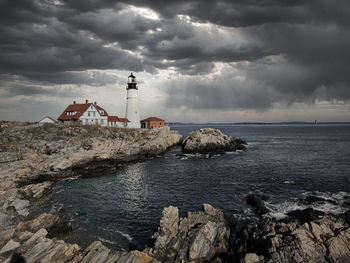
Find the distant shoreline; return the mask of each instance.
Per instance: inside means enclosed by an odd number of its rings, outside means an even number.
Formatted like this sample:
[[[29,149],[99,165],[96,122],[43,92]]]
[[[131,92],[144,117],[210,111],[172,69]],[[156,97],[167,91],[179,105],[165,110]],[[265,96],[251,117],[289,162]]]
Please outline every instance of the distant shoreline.
[[[318,123],[310,122],[247,122],[227,123],[192,123],[170,122],[165,124],[172,125],[297,125],[295,124],[302,125],[315,125],[334,124],[345,124],[349,125],[350,123],[350,122],[316,122]]]

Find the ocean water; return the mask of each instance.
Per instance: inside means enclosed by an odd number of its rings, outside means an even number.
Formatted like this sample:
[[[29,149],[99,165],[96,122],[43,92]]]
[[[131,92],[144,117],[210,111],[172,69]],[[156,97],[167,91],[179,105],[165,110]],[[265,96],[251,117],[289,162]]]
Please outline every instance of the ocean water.
[[[253,210],[244,202],[247,194],[258,191],[269,195],[271,199],[268,204],[272,214],[278,218],[284,217],[286,212],[303,207],[298,203],[299,199],[311,194],[326,197],[341,203],[350,196],[350,125],[210,125],[235,137],[244,139],[250,144],[247,151],[211,156],[206,155],[178,157],[182,147],[173,148],[163,155],[142,162],[129,164],[113,174],[90,178],[77,177],[58,182],[54,188],[53,201],[53,210],[64,208],[70,216],[74,230],[67,241],[79,243],[83,247],[98,239],[108,246],[117,249],[142,249],[159,224],[163,208],[170,205],[177,206],[184,217],[188,211],[199,210],[204,202],[223,210],[235,220],[238,229],[241,224],[254,216]],[[192,131],[205,126],[202,125],[172,126],[186,137]],[[327,212],[339,213],[343,211],[340,207],[327,204],[316,208]]]

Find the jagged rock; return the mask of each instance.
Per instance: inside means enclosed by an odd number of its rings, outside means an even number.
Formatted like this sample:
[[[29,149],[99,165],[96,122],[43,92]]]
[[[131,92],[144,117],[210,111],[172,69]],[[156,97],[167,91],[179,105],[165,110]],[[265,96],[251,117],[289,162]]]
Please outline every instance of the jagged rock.
[[[246,149],[245,145],[247,144],[244,140],[236,139],[231,136],[223,134],[220,130],[211,128],[203,128],[199,130],[191,132],[188,137],[185,138],[182,143],[182,149],[184,153],[223,153],[227,151],[245,150]]]
[[[12,240],[9,240],[7,244],[0,250],[0,254],[4,254],[10,252],[12,252],[16,250],[20,247],[20,243],[15,241],[11,239]]]
[[[325,214],[324,212],[310,208],[305,208],[307,209],[299,210],[295,210],[287,213],[287,215],[293,218],[295,218],[299,220],[302,223],[308,222],[319,218]]]
[[[233,248],[241,262],[315,262],[350,262],[350,231],[349,226],[342,218],[326,215],[326,216],[304,223],[294,219],[276,221],[271,218],[264,218],[257,222],[251,222],[239,233],[237,238],[234,243]]]
[[[41,228],[43,228],[47,229],[50,235],[50,236],[54,236],[60,233],[60,234],[68,232],[71,230],[71,226],[69,221],[62,215],[57,215],[45,213],[43,213],[38,217],[32,220],[22,223],[17,226],[17,231],[21,232],[26,231],[35,232]]]
[[[25,252],[23,255],[27,262],[72,262],[70,261],[79,254],[80,248],[78,245],[73,245],[65,243],[63,240],[58,240],[46,238],[47,231],[45,229],[41,229],[36,233],[27,241],[23,245],[20,249],[20,252],[22,248]]]
[[[4,246],[13,236],[15,232],[15,229],[6,229],[8,230],[4,230],[0,231],[0,248]]]
[[[214,208],[208,204],[204,204],[203,211],[193,212],[188,212],[187,218],[178,219],[178,209],[175,207],[168,207],[163,210],[163,216],[158,231],[151,237],[155,240],[153,246],[144,250],[162,262],[187,262],[191,261],[198,262],[208,262],[212,260],[219,261],[218,257],[228,251],[228,242],[230,230],[222,212]]]
[[[18,199],[15,200],[9,204],[9,207],[14,207],[17,213],[22,216],[27,216],[29,214],[29,210],[28,207],[30,203],[28,200]]]
[[[269,197],[266,195],[259,193],[255,193],[247,195],[246,200],[248,205],[250,205],[256,208],[255,210],[256,214],[261,215],[263,215],[269,213],[270,211],[266,206],[264,202],[265,201],[269,200]]]
[[[72,260],[72,262],[89,263],[98,263],[102,262],[107,263],[148,263],[152,262],[153,263],[157,263],[158,261],[152,257],[151,257],[145,253],[139,251],[123,252],[116,252],[112,251],[105,246],[99,241],[95,241],[88,246],[85,251]]]
[[[323,204],[327,202],[328,203],[336,204],[336,202],[332,200],[316,196],[310,195],[305,198],[306,199],[301,200],[301,203],[308,205],[316,203],[321,203]]]
[[[24,198],[31,199],[39,199],[45,196],[50,193],[51,193],[53,185],[53,183],[49,181],[48,181],[46,182],[45,182],[37,184],[33,184],[25,186],[19,189],[19,191],[23,196]]]

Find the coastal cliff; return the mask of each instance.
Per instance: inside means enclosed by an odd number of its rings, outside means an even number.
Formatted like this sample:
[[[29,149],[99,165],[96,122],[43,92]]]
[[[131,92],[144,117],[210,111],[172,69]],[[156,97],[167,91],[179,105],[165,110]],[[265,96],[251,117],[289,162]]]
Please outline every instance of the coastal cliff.
[[[91,251],[96,251],[103,245],[98,242],[93,243],[84,251],[77,245],[71,245],[55,238],[55,234],[70,230],[70,223],[59,215],[44,213],[38,216],[35,211],[42,201],[50,197],[52,188],[55,180],[77,175],[87,176],[92,174],[97,175],[114,171],[127,162],[138,161],[164,153],[169,148],[181,142],[181,135],[167,127],[151,130],[125,129],[102,127],[95,125],[89,126],[77,124],[61,125],[48,125],[38,126],[19,123],[2,123],[0,130],[0,177],[1,181],[0,194],[0,261],[9,261],[11,255],[15,252],[20,252],[30,262],[34,261],[49,262],[68,262],[74,258],[75,262],[101,262],[101,258],[91,256]],[[150,257],[140,252],[116,253],[114,258],[120,258],[120,262],[144,262],[151,261]]]

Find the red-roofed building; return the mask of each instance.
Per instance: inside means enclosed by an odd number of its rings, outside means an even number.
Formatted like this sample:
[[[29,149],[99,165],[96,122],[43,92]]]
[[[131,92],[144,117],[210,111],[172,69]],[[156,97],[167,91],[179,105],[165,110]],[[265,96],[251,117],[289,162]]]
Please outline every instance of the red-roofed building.
[[[128,120],[124,118],[118,118],[118,116],[109,116],[106,110],[97,104],[96,102],[92,103],[87,101],[82,104],[76,103],[75,101],[67,107],[59,117],[58,120],[60,122],[67,122],[78,121],[84,124],[96,124],[104,126],[119,127],[127,127]]]
[[[108,126],[115,127],[127,127],[128,122],[131,122],[126,118],[120,118],[117,116],[108,116]]]
[[[157,117],[151,117],[141,120],[141,128],[159,128],[164,126],[164,120]]]

